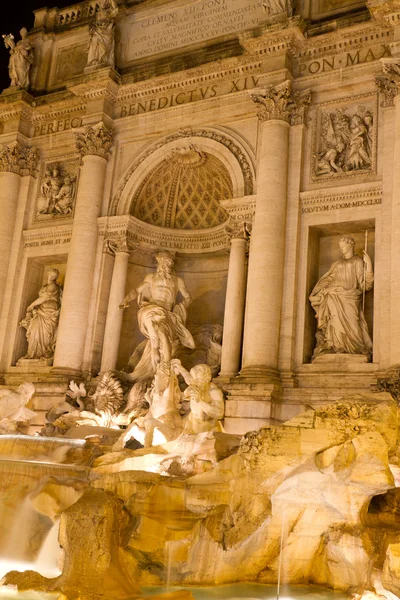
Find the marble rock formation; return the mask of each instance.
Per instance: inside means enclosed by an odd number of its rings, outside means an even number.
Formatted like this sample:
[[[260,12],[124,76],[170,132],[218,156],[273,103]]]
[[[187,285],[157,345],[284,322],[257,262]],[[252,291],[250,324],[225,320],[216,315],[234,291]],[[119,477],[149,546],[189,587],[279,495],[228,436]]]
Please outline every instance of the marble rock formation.
[[[395,484],[389,461],[396,460],[398,425],[397,407],[387,394],[349,397],[333,405],[310,409],[279,427],[269,427],[244,435],[240,445],[227,456],[195,475],[185,474],[182,467],[175,472],[170,470],[167,477],[155,472],[154,463],[145,465],[149,450],[123,451],[121,459],[117,454],[106,455],[95,462],[95,470],[102,476],[91,485],[116,493],[125,503],[128,510],[137,517],[137,525],[128,545],[141,568],[139,583],[163,583],[165,547],[173,554],[171,579],[174,583],[213,585],[233,582],[241,579],[269,583],[277,582],[281,536],[284,561],[283,580],[289,583],[311,582],[351,592],[359,589],[376,590],[370,574],[384,562],[387,543],[400,542],[397,531],[388,534],[363,518],[372,498],[394,488]],[[168,459],[167,451],[177,440],[160,448],[151,449],[161,462]],[[170,537],[178,529],[180,539]]]
[[[398,504],[395,474],[399,459],[397,450],[398,430],[398,408],[387,393],[347,397],[334,404],[309,409],[281,426],[272,426],[248,433],[241,439],[224,444],[223,434],[208,432],[196,435],[185,435],[160,447],[106,454],[95,461],[90,486],[76,503],[61,514],[60,542],[66,552],[63,574],[57,579],[47,580],[33,573],[6,575],[5,582],[21,588],[61,591],[68,597],[128,598],[137,593],[137,585],[164,583],[167,570],[170,583],[181,585],[215,585],[245,580],[263,583],[275,583],[282,563],[282,581],[293,584],[314,583],[370,597],[397,593],[400,576]],[[164,471],[155,472],[155,455],[165,460]],[[204,469],[190,467],[192,457],[209,465]],[[222,436],[218,453],[217,448],[218,436]],[[208,453],[201,446],[206,440]]]

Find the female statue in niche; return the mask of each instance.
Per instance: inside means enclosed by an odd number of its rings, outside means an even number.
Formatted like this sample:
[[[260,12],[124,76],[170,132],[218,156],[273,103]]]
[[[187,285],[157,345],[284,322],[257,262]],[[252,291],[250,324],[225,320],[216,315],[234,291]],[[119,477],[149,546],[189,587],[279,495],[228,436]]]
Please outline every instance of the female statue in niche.
[[[10,49],[10,56],[8,69],[12,87],[16,86],[26,89],[29,87],[29,71],[34,59],[33,49],[29,42],[26,38],[28,33],[26,28],[22,28],[20,32],[21,39],[16,45],[12,34],[1,36],[3,37],[5,46]]]
[[[326,353],[364,354],[370,357],[372,353],[372,343],[363,311],[362,304],[363,292],[372,289],[374,279],[372,261],[364,250],[362,259],[354,251],[355,239],[348,237],[343,237],[339,242],[342,258],[332,264],[328,272],[322,276],[314,288],[309,298],[312,306],[316,313],[318,328],[316,335],[317,344],[312,359]]]
[[[28,342],[28,350],[24,359],[48,359],[53,357],[55,349],[62,296],[62,286],[56,282],[60,274],[57,269],[53,268],[49,270],[47,282],[40,290],[38,298],[28,306],[26,316],[19,324],[26,329],[26,335]]]

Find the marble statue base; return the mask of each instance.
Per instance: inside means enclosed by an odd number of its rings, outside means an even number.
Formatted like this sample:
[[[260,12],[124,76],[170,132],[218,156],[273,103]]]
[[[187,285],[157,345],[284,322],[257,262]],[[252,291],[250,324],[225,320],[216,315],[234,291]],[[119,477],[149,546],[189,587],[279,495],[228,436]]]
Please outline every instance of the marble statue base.
[[[32,359],[22,358],[17,361],[16,366],[21,367],[30,367],[32,371],[33,370],[37,367],[50,366],[52,366],[53,362],[53,357],[50,358],[34,359]]]
[[[361,354],[332,353],[325,353],[327,354],[322,354],[312,359],[312,363],[324,363],[354,365],[362,363],[366,363],[371,362],[369,355]]]

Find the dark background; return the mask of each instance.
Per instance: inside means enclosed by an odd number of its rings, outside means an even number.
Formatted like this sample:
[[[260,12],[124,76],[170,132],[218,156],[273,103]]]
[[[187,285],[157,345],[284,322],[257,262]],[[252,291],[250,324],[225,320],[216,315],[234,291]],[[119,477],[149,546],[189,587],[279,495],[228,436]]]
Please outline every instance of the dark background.
[[[55,6],[62,8],[74,4],[80,0],[7,0],[9,1],[1,0],[1,29],[0,34],[4,34],[13,33],[16,43],[20,38],[19,31],[22,27],[26,27],[30,31],[33,26],[34,20],[33,10],[45,7],[51,8]],[[8,74],[8,66],[9,50],[3,45],[5,44],[0,36],[0,91],[9,86],[10,80]]]

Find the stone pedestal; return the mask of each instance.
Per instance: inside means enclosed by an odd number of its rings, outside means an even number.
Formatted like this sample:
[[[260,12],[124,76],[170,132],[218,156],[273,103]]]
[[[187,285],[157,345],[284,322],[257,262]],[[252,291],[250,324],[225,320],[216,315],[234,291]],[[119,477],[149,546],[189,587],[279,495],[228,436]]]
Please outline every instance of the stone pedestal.
[[[101,367],[102,372],[116,369],[123,317],[123,311],[119,309],[119,305],[124,301],[129,255],[129,250],[125,240],[118,244],[115,249],[115,259],[110,291],[105,330],[103,348]]]
[[[70,252],[68,258],[67,267],[54,363],[54,369],[59,372],[68,371],[75,372],[81,369],[90,306],[98,236],[97,218],[99,217],[103,198],[105,174],[106,169],[108,152],[111,145],[111,134],[101,125],[96,127],[87,127],[85,134],[77,134],[77,145],[83,156],[83,161],[77,196]]]
[[[246,285],[246,259],[247,235],[242,227],[242,231],[234,231],[231,241],[231,245],[227,285],[224,319],[221,365],[220,377],[228,379],[235,376],[240,369],[241,350],[244,316],[245,295]]]

